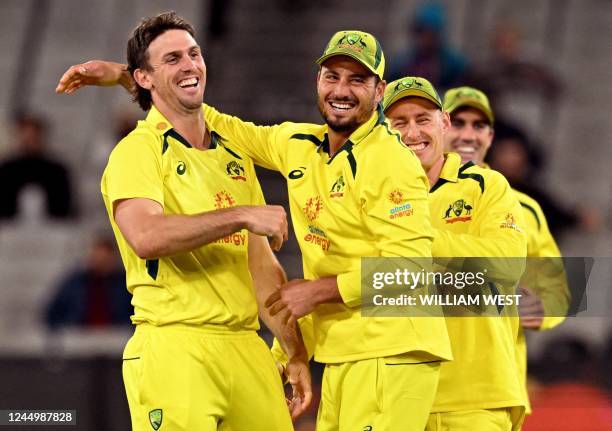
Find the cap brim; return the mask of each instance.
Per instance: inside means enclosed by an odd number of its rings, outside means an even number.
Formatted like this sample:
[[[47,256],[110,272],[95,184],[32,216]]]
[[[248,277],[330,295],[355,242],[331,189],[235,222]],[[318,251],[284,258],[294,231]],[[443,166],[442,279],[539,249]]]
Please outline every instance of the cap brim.
[[[430,101],[440,109],[442,109],[442,104],[434,97],[428,93],[422,90],[412,88],[408,88],[400,91],[394,94],[392,98],[386,104],[385,110],[387,109],[393,104],[399,100],[404,98],[411,97],[416,97],[425,99]]]
[[[358,62],[365,67],[375,75],[382,79],[378,72],[371,66],[357,56],[351,53],[343,52],[333,52],[322,56],[315,62],[320,65],[325,61],[330,58],[336,56],[344,56],[349,57],[353,59]]]
[[[488,109],[485,105],[474,100],[465,100],[460,103],[453,105],[446,110],[451,113],[463,107],[467,107],[475,109],[483,113],[492,126],[494,123],[494,118],[492,113],[490,109]]]

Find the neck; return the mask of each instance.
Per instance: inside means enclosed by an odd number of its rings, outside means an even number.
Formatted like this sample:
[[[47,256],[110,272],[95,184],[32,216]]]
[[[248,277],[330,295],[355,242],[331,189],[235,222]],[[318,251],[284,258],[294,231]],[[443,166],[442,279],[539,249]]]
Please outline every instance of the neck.
[[[176,110],[168,109],[156,105],[157,108],[172,125],[173,128],[195,148],[202,150],[206,150],[210,144],[210,139],[202,113],[201,108],[189,111],[177,112]]]
[[[352,132],[353,131],[345,132],[339,132],[335,131],[328,127],[329,152],[330,157],[333,157],[339,150],[348,140]]]
[[[444,166],[445,160],[444,156],[441,156],[438,160],[431,165],[426,171],[429,182],[431,188],[435,185],[439,179],[442,168]]]

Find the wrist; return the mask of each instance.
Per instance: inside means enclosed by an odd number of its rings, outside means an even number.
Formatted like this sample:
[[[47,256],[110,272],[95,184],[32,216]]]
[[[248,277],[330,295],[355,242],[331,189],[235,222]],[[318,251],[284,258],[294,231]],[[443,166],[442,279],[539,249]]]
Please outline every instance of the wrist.
[[[313,290],[315,291],[314,298],[315,304],[317,305],[325,303],[334,303],[343,302],[339,291],[336,276],[333,277],[327,277],[314,281],[316,288]]]
[[[134,91],[135,84],[133,79],[126,65],[117,63],[117,66],[120,70],[120,74],[118,78],[117,83],[130,92]]]

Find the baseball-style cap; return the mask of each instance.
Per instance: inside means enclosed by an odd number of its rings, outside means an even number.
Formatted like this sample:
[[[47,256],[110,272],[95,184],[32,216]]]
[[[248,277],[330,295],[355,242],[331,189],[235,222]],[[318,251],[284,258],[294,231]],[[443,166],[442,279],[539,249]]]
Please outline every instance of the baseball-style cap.
[[[315,62],[320,65],[331,56],[343,55],[348,56],[356,60],[377,76],[382,80],[384,75],[385,61],[384,55],[381,46],[374,36],[368,33],[356,30],[346,30],[335,33],[330,40],[325,49],[322,56]]]
[[[388,84],[386,88],[383,100],[383,110],[387,109],[394,103],[400,99],[408,97],[419,97],[430,101],[435,104],[438,108],[442,109],[442,102],[437,92],[431,83],[427,79],[419,77],[404,77]]]
[[[483,92],[473,87],[465,86],[451,89],[446,92],[444,98],[444,109],[450,113],[461,107],[471,107],[480,111],[487,117],[487,118],[492,126],[494,122],[494,116],[487,97]]]

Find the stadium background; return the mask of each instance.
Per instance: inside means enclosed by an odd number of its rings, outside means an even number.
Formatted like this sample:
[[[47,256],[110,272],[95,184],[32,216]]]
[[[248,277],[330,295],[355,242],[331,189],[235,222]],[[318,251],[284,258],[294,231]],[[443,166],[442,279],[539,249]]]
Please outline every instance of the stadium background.
[[[49,125],[48,147],[55,157],[64,161],[71,171],[79,216],[67,221],[50,221],[38,213],[40,201],[35,192],[22,200],[21,216],[0,223],[0,408],[77,409],[80,430],[128,430],[128,414],[121,380],[119,355],[131,330],[123,328],[47,330],[42,317],[59,278],[81,261],[95,234],[109,229],[99,192],[99,179],[108,153],[115,141],[114,129],[118,119],[143,117],[121,89],[87,88],[70,97],[53,93],[57,80],[69,65],[94,57],[124,61],[125,42],[139,18],[172,8],[195,24],[209,71],[205,101],[224,111],[257,122],[270,124],[285,120],[320,121],[315,102],[315,61],[331,34],[339,29],[363,29],[378,36],[390,64],[394,54],[411,43],[407,36],[414,11],[423,1],[303,0],[151,1],[1,0],[0,13],[0,161],[14,151],[12,117],[18,110],[31,112],[46,119]],[[562,90],[555,100],[536,92],[516,90],[497,107],[505,118],[523,126],[542,153],[547,164],[538,173],[538,183],[565,205],[592,209],[602,221],[595,230],[568,230],[559,241],[564,254],[574,256],[612,256],[612,238],[609,220],[612,208],[612,127],[610,70],[612,65],[612,3],[608,0],[442,0],[447,15],[446,38],[449,44],[463,53],[471,64],[486,66],[491,57],[491,36],[502,21],[520,34],[520,55],[544,65],[559,78]],[[556,330],[530,338],[530,358],[536,372],[544,358],[559,356],[544,347],[560,337],[576,337],[590,349],[588,373],[610,389],[612,366],[610,320],[612,266],[596,265],[590,301],[597,303],[601,312],[572,319]],[[282,178],[262,170],[260,179],[269,202],[287,204]],[[297,243],[292,238],[279,255],[290,277],[300,277],[301,265]]]

